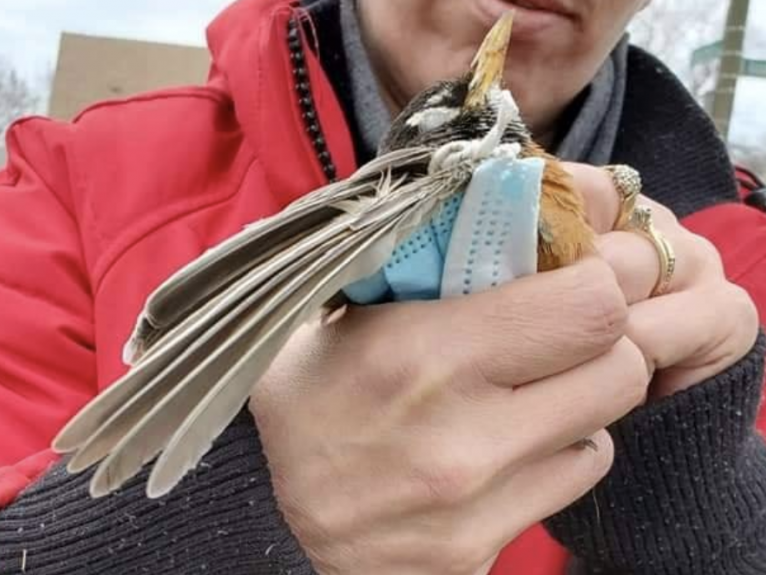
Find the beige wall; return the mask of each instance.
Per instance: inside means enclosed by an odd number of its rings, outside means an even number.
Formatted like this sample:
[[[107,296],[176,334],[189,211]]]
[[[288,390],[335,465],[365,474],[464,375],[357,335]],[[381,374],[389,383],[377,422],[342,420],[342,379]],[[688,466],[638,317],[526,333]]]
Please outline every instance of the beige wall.
[[[55,118],[70,119],[88,105],[102,100],[120,98],[163,87],[197,84],[205,81],[209,67],[209,56],[206,49],[201,48],[97,37],[64,33],[61,39],[59,57],[52,87],[49,114]]]

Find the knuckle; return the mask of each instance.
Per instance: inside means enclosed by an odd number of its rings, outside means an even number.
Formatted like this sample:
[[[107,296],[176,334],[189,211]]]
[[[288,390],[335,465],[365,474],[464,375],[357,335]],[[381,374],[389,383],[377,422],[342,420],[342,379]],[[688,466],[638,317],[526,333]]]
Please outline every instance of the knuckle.
[[[355,366],[352,372],[355,378],[354,389],[367,389],[367,393],[373,395],[382,406],[393,402],[406,391],[407,383],[412,379],[411,366],[404,358],[398,358],[385,365],[381,365],[381,356],[377,356],[373,350],[360,350],[354,359]]]
[[[584,335],[593,339],[595,343],[606,346],[614,344],[624,333],[627,325],[629,312],[627,302],[612,269],[604,260],[594,259],[578,267],[575,279],[575,284]]]
[[[713,243],[708,239],[700,235],[688,232],[693,241],[697,251],[700,253],[703,253],[708,256],[714,256],[720,260],[719,252]]]
[[[427,508],[446,509],[458,507],[470,500],[477,494],[485,483],[485,475],[478,464],[468,456],[462,457],[454,455],[454,449],[435,449],[431,457],[423,458],[423,461],[416,463],[414,476],[419,488],[419,498]]]
[[[386,317],[381,311],[374,315],[370,314],[372,321],[368,321],[353,333],[346,333],[341,353],[334,355],[338,363],[335,372],[355,378],[354,389],[364,389],[366,393],[376,396],[383,405],[393,401],[398,397],[408,393],[412,381],[416,381],[430,355],[422,353],[422,338],[416,330],[408,336],[404,331],[407,322],[396,322],[393,317]]]
[[[757,338],[760,324],[759,313],[754,301],[748,292],[743,288],[733,283],[726,281],[721,281],[702,290],[700,294],[708,304],[709,309],[713,310],[716,328],[712,332],[706,347],[713,356],[729,365],[744,356],[754,344]]]
[[[744,330],[750,333],[757,333],[759,322],[759,312],[750,294],[743,288],[727,281],[724,295],[730,303],[731,310],[728,315],[730,323],[735,330]]]
[[[675,213],[670,209],[664,205],[656,202],[652,202],[651,207],[653,218],[658,222],[662,222],[663,225],[678,225],[678,219]]]
[[[690,246],[700,270],[704,273],[714,274],[717,276],[723,277],[724,270],[721,256],[718,250],[712,242],[706,238],[695,234],[690,233]]]
[[[647,395],[651,369],[647,364],[647,360],[640,348],[626,338],[622,338],[614,347],[611,353],[611,359],[619,369],[620,376],[617,380],[619,387],[617,391],[625,406],[629,410],[643,403]]]

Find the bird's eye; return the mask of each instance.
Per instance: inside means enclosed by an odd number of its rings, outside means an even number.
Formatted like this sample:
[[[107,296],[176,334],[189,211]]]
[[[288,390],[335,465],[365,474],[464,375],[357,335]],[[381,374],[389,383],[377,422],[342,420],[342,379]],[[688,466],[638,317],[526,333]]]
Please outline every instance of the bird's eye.
[[[406,124],[411,127],[416,128],[422,133],[434,130],[441,127],[456,118],[460,113],[460,109],[451,107],[434,107],[422,110],[415,113],[407,120]]]

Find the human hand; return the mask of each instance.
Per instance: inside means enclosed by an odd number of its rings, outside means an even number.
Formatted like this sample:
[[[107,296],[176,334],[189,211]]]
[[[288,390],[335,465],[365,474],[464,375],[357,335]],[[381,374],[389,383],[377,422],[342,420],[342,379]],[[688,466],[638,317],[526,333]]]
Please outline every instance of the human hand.
[[[569,166],[590,204],[601,206],[599,250],[614,270],[630,304],[627,334],[641,349],[654,376],[648,400],[677,396],[636,411],[610,429],[614,435],[617,453],[611,474],[590,495],[545,522],[550,532],[588,565],[606,572],[649,572],[658,564],[675,573],[697,573],[718,568],[727,571],[728,550],[736,549],[749,557],[759,545],[755,540],[748,550],[748,535],[756,530],[763,515],[762,505],[753,504],[749,495],[763,488],[765,466],[753,463],[763,459],[763,446],[754,426],[763,375],[758,356],[762,349],[753,347],[758,324],[749,297],[724,279],[720,259],[709,243],[687,232],[665,209],[641,197],[640,202],[653,206],[655,225],[674,247],[677,268],[665,295],[650,296],[660,276],[659,253],[653,242],[636,233],[608,233],[617,213],[617,193],[603,172],[580,166]],[[721,530],[721,518],[733,518],[726,529]],[[698,389],[682,390],[704,382]],[[721,536],[711,545],[711,535]]]
[[[604,428],[643,401],[649,378],[641,351],[623,336],[627,318],[625,299],[609,266],[593,257],[568,268],[520,280],[490,292],[450,300],[350,308],[342,318],[306,325],[292,340],[254,391],[251,403],[271,469],[277,498],[290,526],[322,575],[369,574],[485,574],[500,549],[531,525],[569,505],[593,487],[607,472],[612,462],[612,443]],[[592,437],[598,450],[571,447],[584,437]]]
[[[671,395],[719,374],[743,358],[755,343],[759,326],[757,310],[745,290],[726,280],[720,255],[709,241],[686,230],[668,208],[642,196],[638,204],[651,207],[655,228],[663,234],[675,251],[676,265],[672,280],[665,294],[658,297],[649,297],[661,274],[659,252],[649,240],[634,232],[611,231],[611,225],[616,219],[619,208],[619,197],[610,178],[603,170],[583,165],[567,164],[567,170],[574,175],[578,187],[585,195],[589,213],[597,230],[604,233],[597,240],[598,251],[613,269],[630,307],[626,334],[643,352],[654,378],[650,388],[650,399]]]

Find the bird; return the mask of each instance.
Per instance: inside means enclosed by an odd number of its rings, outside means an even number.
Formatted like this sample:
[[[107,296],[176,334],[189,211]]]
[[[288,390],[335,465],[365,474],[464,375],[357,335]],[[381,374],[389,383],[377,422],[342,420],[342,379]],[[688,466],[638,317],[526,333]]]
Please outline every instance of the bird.
[[[348,178],[310,192],[271,217],[257,221],[174,274],[150,295],[125,350],[131,369],[75,416],[54,439],[53,449],[60,453],[72,453],[67,470],[75,474],[97,465],[89,485],[92,497],[106,497],[154,461],[146,486],[147,495],[155,499],[168,493],[196,466],[243,407],[261,375],[298,327],[324,311],[347,303],[343,289],[383,268],[396,246],[436,214],[447,199],[466,189],[480,160],[495,156],[542,159],[544,163],[538,225],[538,271],[547,271],[569,265],[593,250],[595,234],[588,222],[582,198],[562,164],[535,143],[503,81],[513,22],[512,11],[500,18],[486,36],[467,72],[459,78],[437,82],[413,98],[394,120],[375,157]]]

